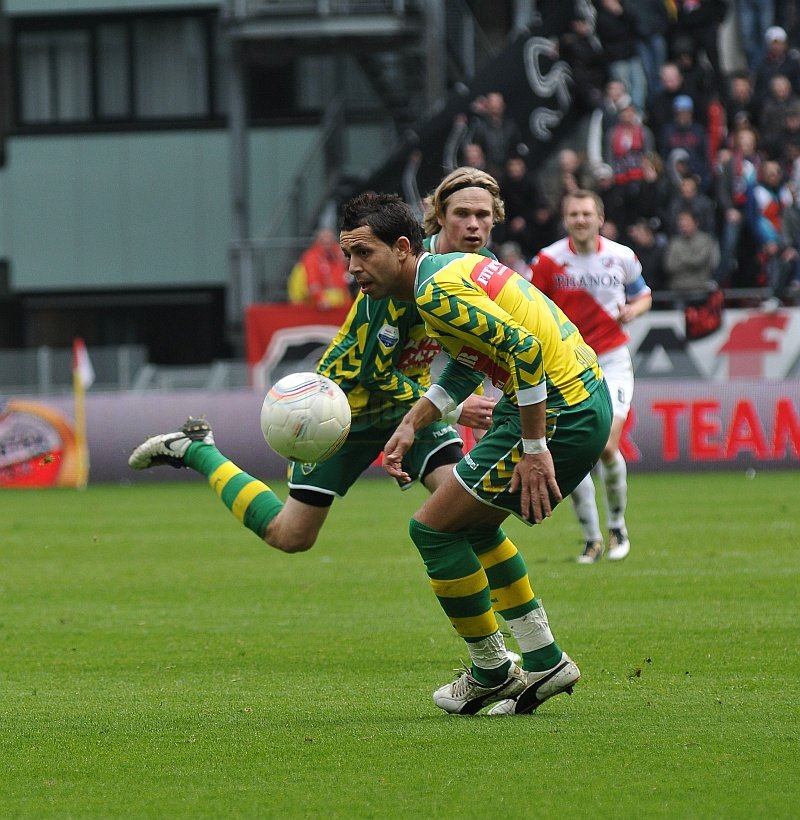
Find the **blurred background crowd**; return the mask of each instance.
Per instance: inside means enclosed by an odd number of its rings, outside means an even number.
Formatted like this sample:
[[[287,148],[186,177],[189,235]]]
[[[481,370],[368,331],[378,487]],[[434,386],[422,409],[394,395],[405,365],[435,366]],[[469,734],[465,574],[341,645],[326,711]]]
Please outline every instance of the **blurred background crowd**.
[[[473,120],[465,126],[457,161],[484,168],[499,179],[508,219],[493,232],[493,247],[506,262],[522,271],[537,251],[564,234],[559,211],[563,195],[576,188],[591,188],[601,194],[607,211],[603,234],[633,247],[641,259],[647,280],[654,291],[669,291],[676,295],[720,287],[741,291],[743,301],[751,302],[750,290],[758,292],[765,307],[798,304],[800,288],[800,55],[794,45],[798,31],[795,4],[760,0],[736,0],[747,67],[726,76],[721,69],[718,47],[719,28],[729,10],[727,0],[600,0],[577,13],[559,43],[559,56],[573,68],[575,101],[590,115],[590,125],[581,145],[560,150],[554,163],[543,169],[529,168],[517,124],[504,118],[505,100],[496,92],[473,102]]]
[[[559,58],[570,64],[574,79],[573,94],[588,126],[545,167],[530,167],[519,124],[506,114],[506,101],[500,92],[490,92],[472,101],[469,114],[456,117],[445,153],[445,172],[460,164],[480,167],[499,180],[507,218],[493,230],[491,247],[504,263],[529,276],[529,263],[539,250],[563,235],[560,213],[562,196],[578,187],[596,190],[605,202],[604,235],[633,247],[642,262],[647,282],[659,296],[654,307],[680,306],[684,296],[725,288],[728,304],[761,305],[766,309],[800,303],[800,55],[800,26],[797,3],[766,0],[597,0],[580,5],[558,43]],[[727,73],[720,68],[719,29],[735,2],[745,68]]]

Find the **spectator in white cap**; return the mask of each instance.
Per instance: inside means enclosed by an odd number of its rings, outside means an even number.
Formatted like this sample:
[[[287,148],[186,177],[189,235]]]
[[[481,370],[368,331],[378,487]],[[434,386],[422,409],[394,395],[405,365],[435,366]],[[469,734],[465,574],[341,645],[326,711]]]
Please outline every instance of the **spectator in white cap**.
[[[765,41],[767,44],[774,42],[787,43],[787,35],[785,30],[779,26],[769,26],[765,33]]]
[[[789,51],[786,31],[778,26],[770,26],[765,33],[765,43],[766,49],[764,58],[756,74],[756,93],[760,98],[767,93],[772,78],[779,74],[788,77],[795,95],[800,93],[800,62],[794,54]]]

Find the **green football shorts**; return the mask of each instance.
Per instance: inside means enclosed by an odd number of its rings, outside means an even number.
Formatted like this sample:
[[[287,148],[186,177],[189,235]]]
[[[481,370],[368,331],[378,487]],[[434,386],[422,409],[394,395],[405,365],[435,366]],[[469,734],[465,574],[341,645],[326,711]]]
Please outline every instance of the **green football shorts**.
[[[482,502],[513,514],[521,519],[519,491],[512,493],[508,490],[515,466],[522,454],[519,408],[504,396],[493,410],[493,423],[486,435],[464,456],[455,469],[456,478],[469,493]],[[592,468],[599,458],[610,434],[612,415],[611,399],[604,380],[596,392],[576,406],[552,412],[548,411],[546,436],[554,464],[557,483],[564,498],[568,496]]]
[[[376,428],[350,433],[341,448],[326,461],[316,464],[289,462],[288,481],[290,489],[308,490],[342,498],[363,472],[372,464],[382,451],[384,445],[396,429],[396,425],[389,428]],[[403,468],[415,482],[425,473],[426,465],[433,455],[448,445],[464,443],[454,427],[441,421],[436,421],[417,432],[414,443],[403,459]],[[412,484],[400,484],[404,490]]]

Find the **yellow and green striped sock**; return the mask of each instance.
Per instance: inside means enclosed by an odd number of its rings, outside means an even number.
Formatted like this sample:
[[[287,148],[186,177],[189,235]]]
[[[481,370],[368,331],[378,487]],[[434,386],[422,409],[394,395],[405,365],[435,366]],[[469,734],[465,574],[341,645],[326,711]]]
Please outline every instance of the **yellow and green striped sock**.
[[[519,643],[523,658],[523,668],[529,671],[538,671],[551,668],[559,662],[562,650],[554,640],[548,626],[545,614],[533,591],[525,562],[513,543],[500,527],[478,527],[469,534],[470,541],[485,571],[491,590],[492,607],[503,619]]]
[[[281,511],[283,504],[274,492],[266,484],[244,472],[219,451],[215,446],[194,441],[188,448],[183,460],[186,465],[205,476],[208,480],[209,484],[232,514],[246,527],[263,539],[268,524]]]
[[[510,664],[504,656],[495,657],[496,665],[490,666],[490,661],[482,661],[479,667],[474,660],[487,653],[478,652],[488,638],[498,632],[497,621],[492,607],[489,586],[485,573],[469,542],[461,533],[451,533],[434,530],[412,519],[410,526],[410,534],[424,561],[432,588],[442,608],[457,632],[466,642],[473,660],[472,674],[482,684],[488,686],[505,680]]]

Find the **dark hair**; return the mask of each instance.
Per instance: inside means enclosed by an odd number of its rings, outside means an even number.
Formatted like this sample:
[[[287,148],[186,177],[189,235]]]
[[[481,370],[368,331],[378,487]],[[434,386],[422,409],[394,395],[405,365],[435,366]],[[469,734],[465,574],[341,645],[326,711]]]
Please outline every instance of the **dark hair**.
[[[409,240],[412,253],[419,254],[423,249],[423,236],[422,229],[410,207],[397,194],[378,194],[370,192],[359,194],[344,205],[340,227],[340,231],[352,231],[359,227],[369,227],[376,237],[386,244],[391,246],[399,237],[404,236]]]

